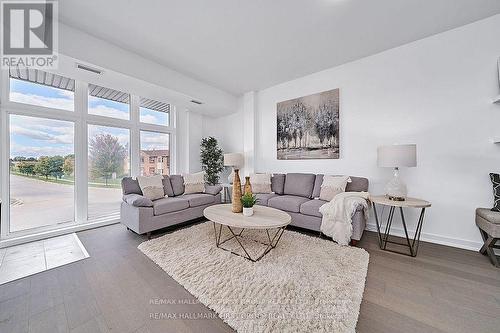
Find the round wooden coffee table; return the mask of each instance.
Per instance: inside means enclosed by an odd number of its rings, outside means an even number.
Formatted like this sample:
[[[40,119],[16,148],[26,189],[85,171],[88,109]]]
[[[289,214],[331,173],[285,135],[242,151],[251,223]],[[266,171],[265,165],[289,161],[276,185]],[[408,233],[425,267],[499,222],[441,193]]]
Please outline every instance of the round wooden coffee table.
[[[259,260],[276,247],[287,225],[291,223],[291,216],[285,212],[273,208],[262,206],[254,206],[254,213],[251,217],[246,217],[241,213],[235,213],[231,212],[232,204],[220,204],[208,207],[204,209],[204,216],[214,224],[216,246],[222,249],[255,262]],[[246,238],[242,234],[247,229],[252,229],[265,230],[267,236],[268,242],[263,242],[251,239],[266,246],[264,252],[256,258],[252,258],[241,242],[241,238]],[[223,247],[221,245],[232,239],[235,239],[243,250],[245,255],[239,254]],[[221,241],[223,227],[227,228],[230,233],[230,237]],[[274,233],[269,230],[277,229]],[[241,229],[238,232],[234,229]]]

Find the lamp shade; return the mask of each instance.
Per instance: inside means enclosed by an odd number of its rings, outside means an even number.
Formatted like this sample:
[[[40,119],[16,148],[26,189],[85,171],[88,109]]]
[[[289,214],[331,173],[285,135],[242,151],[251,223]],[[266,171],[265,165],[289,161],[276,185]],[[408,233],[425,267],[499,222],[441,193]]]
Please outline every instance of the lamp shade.
[[[228,154],[224,154],[224,165],[233,167],[238,168],[242,167],[244,163],[244,159],[243,154],[239,153],[226,153]]]
[[[377,152],[377,165],[380,167],[416,167],[417,162],[416,159],[416,144],[405,144],[403,145],[392,145],[382,146],[378,147]]]

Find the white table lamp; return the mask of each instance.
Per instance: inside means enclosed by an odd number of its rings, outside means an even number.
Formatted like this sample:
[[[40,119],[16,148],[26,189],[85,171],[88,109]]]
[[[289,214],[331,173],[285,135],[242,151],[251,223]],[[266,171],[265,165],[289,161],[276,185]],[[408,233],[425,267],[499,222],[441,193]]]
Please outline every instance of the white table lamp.
[[[407,194],[407,189],[406,185],[399,176],[399,167],[416,167],[417,163],[416,154],[416,144],[405,144],[403,145],[391,145],[378,147],[377,152],[377,165],[380,167],[389,167],[394,168],[394,176],[387,184],[385,188],[386,195],[392,200],[401,201],[405,201]]]
[[[234,170],[239,170],[244,164],[244,158],[243,154],[239,153],[226,153],[228,154],[224,154],[224,166],[227,166],[232,168],[232,170],[228,178],[229,183],[231,184],[233,183],[234,175]]]

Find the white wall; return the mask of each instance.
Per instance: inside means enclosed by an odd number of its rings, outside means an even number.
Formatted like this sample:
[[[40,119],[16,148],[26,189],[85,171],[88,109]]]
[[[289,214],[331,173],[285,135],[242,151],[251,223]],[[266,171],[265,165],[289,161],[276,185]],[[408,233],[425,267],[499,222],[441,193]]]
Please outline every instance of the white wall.
[[[244,149],[243,142],[244,135],[243,106],[243,99],[240,99],[235,113],[221,117],[213,117],[203,116],[203,137],[211,136],[217,139],[221,147],[225,153],[239,152],[243,153]],[[221,182],[227,182],[227,176],[229,176],[230,170],[226,170],[221,176]],[[244,174],[244,170],[241,170],[241,174]]]
[[[488,174],[492,171],[500,172],[500,145],[491,144],[491,138],[499,135],[500,105],[490,103],[492,98],[499,94],[497,60],[500,56],[498,33],[500,29],[500,14],[490,18],[353,62],[291,81],[257,92],[255,168],[257,172],[304,172],[358,175],[368,177],[372,194],[382,193],[384,185],[391,175],[392,170],[377,168],[376,163],[376,148],[380,145],[396,143],[416,143],[418,147],[418,168],[402,169],[402,176],[407,182],[410,195],[432,201],[432,206],[427,213],[422,238],[434,242],[477,250],[480,244],[480,236],[474,221],[474,209],[479,206],[488,207],[492,206],[492,189]],[[337,160],[278,161],[276,157],[276,104],[281,101],[328,90],[340,87],[341,158]],[[224,131],[223,121],[217,123],[218,131]],[[407,219],[416,219],[415,214],[410,214]]]

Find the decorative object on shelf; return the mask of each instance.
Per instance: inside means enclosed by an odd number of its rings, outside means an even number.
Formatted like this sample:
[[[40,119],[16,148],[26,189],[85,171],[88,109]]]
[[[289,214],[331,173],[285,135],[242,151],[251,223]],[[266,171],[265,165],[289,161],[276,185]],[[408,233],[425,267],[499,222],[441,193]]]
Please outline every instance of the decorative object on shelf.
[[[218,145],[217,140],[213,137],[208,137],[202,139],[200,147],[200,160],[202,167],[202,169],[205,173],[205,179],[208,185],[216,185],[219,181],[219,175],[224,169],[223,157],[223,153],[222,149]]]
[[[378,147],[377,152],[377,163],[379,167],[389,167],[394,168],[394,173],[393,178],[389,181],[385,187],[385,193],[391,200],[400,201],[404,201],[407,195],[407,189],[406,185],[399,176],[399,167],[416,167],[416,144],[405,144],[403,145],[391,145]]]
[[[231,172],[229,176],[228,175],[228,180],[229,184],[233,184],[234,174],[234,169],[240,169],[244,164],[244,158],[243,154],[239,153],[226,153],[228,154],[224,154],[224,166],[229,167],[231,168]]]
[[[277,156],[278,160],[316,159],[338,159],[340,147],[339,140],[339,89],[327,91],[294,99],[281,102],[277,104]]]
[[[243,208],[243,215],[249,217],[247,216],[252,216],[254,212],[252,207],[256,204],[257,200],[256,196],[254,195],[250,192],[251,193],[246,193],[241,197],[241,201]]]
[[[239,153],[229,153],[224,155],[224,165],[229,166],[233,168],[233,175],[234,173],[232,184],[233,184],[232,197],[232,212],[237,213],[242,213],[242,208],[241,198],[242,194],[241,185],[241,181],[239,175],[239,168],[243,166],[244,162],[243,154]]]
[[[250,182],[250,176],[246,176],[245,179],[244,192],[245,196],[247,194],[252,194],[252,186]]]

